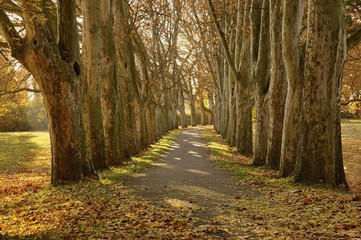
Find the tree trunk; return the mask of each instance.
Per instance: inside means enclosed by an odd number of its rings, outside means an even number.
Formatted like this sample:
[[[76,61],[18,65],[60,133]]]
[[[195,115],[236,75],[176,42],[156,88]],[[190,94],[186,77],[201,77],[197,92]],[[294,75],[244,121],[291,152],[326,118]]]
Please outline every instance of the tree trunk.
[[[41,13],[48,21],[46,25],[38,19],[33,17],[33,12],[38,12],[36,3],[24,5],[22,11],[26,29],[26,38],[22,39],[4,11],[0,9],[0,30],[1,34],[6,40],[11,48],[12,56],[18,59],[29,71],[37,81],[42,91],[44,101],[48,117],[51,142],[52,158],[52,166],[51,183],[54,185],[77,181],[88,178],[97,178],[95,171],[93,166],[86,156],[86,142],[83,124],[82,107],[82,95],[83,91],[81,77],[81,68],[79,58],[79,44],[77,36],[77,26],[75,1],[59,0],[58,15],[59,13],[59,35],[53,25],[54,15],[48,11],[42,11]]]
[[[102,47],[102,43],[100,23],[100,4],[99,0],[82,1],[83,19],[83,64],[84,68],[83,72],[84,84],[84,125],[86,130],[87,142],[87,149],[88,157],[93,164],[96,170],[101,170],[109,168],[105,155],[105,147],[101,109],[100,92],[101,67],[103,56],[101,51]]]
[[[236,146],[239,153],[246,155],[250,155],[253,153],[252,130],[252,109],[253,105],[250,99],[251,92],[251,88],[247,87],[240,90],[237,89],[237,117],[236,121],[237,125],[236,132]],[[240,85],[240,83],[237,84]]]
[[[129,161],[131,156],[137,153],[138,145],[136,134],[135,98],[134,88],[132,86],[135,75],[133,74],[134,68],[134,53],[132,49],[133,45],[131,44],[130,31],[128,23],[129,18],[128,5],[124,0],[115,0],[114,17],[114,29],[116,45],[117,64],[119,76],[118,91],[120,97],[118,103],[118,111],[119,141],[119,148],[123,150],[121,154],[124,161]]]
[[[266,164],[268,140],[269,116],[267,98],[266,98],[269,88],[269,44],[269,0],[253,0],[251,10],[251,45],[253,68],[253,81],[255,84],[255,97],[256,113],[255,132],[254,149],[253,164],[257,166],[261,166]]]
[[[298,157],[297,159],[294,178],[296,182],[313,183],[325,183],[337,187],[342,186],[347,188],[343,165],[341,141],[340,114],[340,98],[341,78],[346,48],[345,33],[344,2],[341,0],[309,0],[308,9],[309,18],[308,21],[308,35],[306,49],[305,75],[303,100],[302,107],[301,138]]]
[[[297,156],[297,151],[299,143],[300,129],[300,120],[303,85],[303,63],[299,45],[300,39],[300,34],[304,9],[304,0],[284,0],[283,29],[283,36],[282,40],[283,48],[283,55],[285,66],[285,70],[287,78],[287,94],[285,106],[285,112],[283,133],[280,164],[280,176],[287,177],[293,175]]]
[[[247,155],[251,155],[253,151],[252,112],[252,108],[254,104],[251,96],[253,92],[252,77],[251,47],[251,36],[244,31],[237,34],[236,32],[236,38],[235,59],[236,69],[239,68],[235,84],[236,118],[235,145],[240,153]],[[242,29],[247,29],[251,27],[250,18],[250,12],[251,0],[244,0],[244,7],[243,16],[237,15],[239,16],[237,21],[239,26],[243,18]],[[238,1],[238,8],[241,8],[241,1]],[[237,35],[239,35],[239,39],[237,39]]]
[[[103,48],[103,52],[104,56],[102,60],[103,62],[103,76],[102,85],[103,89],[102,100],[102,107],[104,131],[105,143],[105,151],[108,163],[113,166],[121,165],[122,162],[119,144],[118,108],[119,97],[118,86],[118,74],[116,52],[113,30],[113,15],[112,6],[113,0],[102,0],[101,3],[102,28]]]
[[[236,92],[235,85],[236,85],[235,81],[232,75],[228,75],[227,79],[224,80],[228,82],[228,92],[227,99],[226,103],[228,104],[228,117],[226,120],[228,121],[227,126],[227,130],[226,137],[227,141],[230,146],[235,146],[237,126],[237,115]]]
[[[209,92],[208,93],[208,101],[209,109],[210,111],[208,121],[210,125],[214,124],[215,114],[214,100],[214,96],[213,93]]]
[[[204,105],[204,101],[203,94],[201,91],[199,94],[199,102],[201,117],[201,125],[203,126],[207,125],[207,110],[205,106]]]
[[[197,126],[197,118],[196,114],[195,99],[194,100],[195,96],[193,94],[193,89],[192,80],[193,79],[189,78],[188,85],[188,96],[189,102],[191,113],[191,126]]]
[[[52,168],[51,181],[52,185],[64,184],[70,182],[75,182],[87,178],[98,178],[91,163],[86,156],[86,145],[85,132],[83,127],[82,108],[82,87],[79,68],[76,61],[69,63],[64,62],[60,57],[55,54],[59,51],[54,47],[43,42],[41,47],[39,42],[37,42],[30,53],[26,55],[24,64],[38,82],[42,90],[44,101],[48,116],[51,141],[52,157]],[[47,58],[43,52],[54,53],[51,57]],[[39,66],[48,66],[45,68],[39,68]]]
[[[266,164],[273,169],[279,170],[283,127],[286,92],[286,84],[283,59],[282,56],[282,26],[282,4],[282,0],[272,0],[270,3],[270,38],[271,42],[270,51],[270,62],[271,68],[270,83],[268,95],[269,113],[270,118],[269,127],[268,145],[267,152]]]
[[[180,116],[180,120],[182,128],[186,128],[188,127],[187,123],[187,119],[185,109],[185,101],[182,88],[180,86],[179,88],[179,100],[178,109]]]

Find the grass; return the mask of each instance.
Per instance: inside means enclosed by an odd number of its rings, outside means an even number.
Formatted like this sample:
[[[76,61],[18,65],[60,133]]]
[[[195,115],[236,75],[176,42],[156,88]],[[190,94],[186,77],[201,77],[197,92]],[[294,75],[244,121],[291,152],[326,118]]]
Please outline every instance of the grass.
[[[268,177],[272,177],[272,182],[276,177],[276,173],[264,167],[258,167],[251,165],[252,161],[249,157],[243,156],[238,154],[235,148],[229,147],[224,139],[222,139],[219,135],[215,134],[214,130],[210,128],[203,128],[203,135],[207,141],[210,152],[211,158],[213,160],[221,167],[230,171],[236,176],[241,179],[247,180],[249,181],[258,180],[265,176],[268,181]]]
[[[0,133],[0,173],[3,174],[5,173],[12,174],[24,172],[31,172],[42,171],[50,168],[50,155],[49,134],[46,132],[19,132],[17,133]]]
[[[123,182],[126,177],[135,172],[144,168],[148,167],[163,154],[170,148],[174,141],[178,136],[181,132],[181,130],[174,130],[165,136],[156,143],[152,145],[139,154],[138,156],[132,157],[132,160],[130,164],[126,166],[115,168],[111,168],[110,170],[101,172],[100,175],[101,182],[104,184],[110,184],[119,182]]]
[[[341,123],[342,129],[343,155],[345,169],[347,180],[351,188],[352,189],[361,193],[361,173],[360,175],[361,167],[361,159],[360,155],[361,151],[361,120],[345,120]]]

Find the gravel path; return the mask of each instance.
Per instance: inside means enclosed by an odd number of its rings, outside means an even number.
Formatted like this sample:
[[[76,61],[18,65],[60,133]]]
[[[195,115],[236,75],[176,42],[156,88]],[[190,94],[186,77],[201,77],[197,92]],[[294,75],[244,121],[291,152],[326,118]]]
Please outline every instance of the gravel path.
[[[240,199],[247,197],[255,197],[257,194],[244,189],[236,183],[239,182],[228,172],[215,166],[215,165],[209,158],[208,150],[205,142],[201,137],[199,133],[200,129],[191,128],[182,132],[167,154],[156,162],[153,167],[134,174],[126,185],[134,189],[137,195],[160,205],[169,205],[180,208],[187,208],[192,209],[192,216],[198,219],[198,225],[222,225],[226,224],[222,220],[226,216],[234,216],[237,211],[241,211],[239,205]],[[227,225],[231,224],[230,221],[237,221],[237,216],[232,220],[227,220]],[[224,238],[231,233],[222,233]],[[233,222],[234,228],[237,223]]]

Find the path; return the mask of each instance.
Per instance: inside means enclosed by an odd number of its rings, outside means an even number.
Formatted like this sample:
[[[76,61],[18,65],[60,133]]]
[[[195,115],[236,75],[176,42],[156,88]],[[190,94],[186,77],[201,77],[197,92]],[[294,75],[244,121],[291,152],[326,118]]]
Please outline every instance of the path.
[[[127,185],[135,189],[137,194],[141,197],[145,198],[159,205],[169,205],[180,208],[187,208],[192,209],[192,217],[198,218],[198,224],[207,226],[223,224],[222,219],[226,216],[234,215],[234,211],[240,211],[238,203],[240,198],[254,197],[255,194],[237,185],[237,180],[232,177],[230,173],[215,166],[213,162],[209,160],[208,150],[205,142],[199,135],[199,129],[191,128],[182,132],[168,153],[155,163],[153,168],[147,169],[136,174],[131,178]],[[227,225],[232,221],[235,226],[237,218],[227,221]],[[224,233],[217,233],[227,237],[227,234],[235,235],[235,233]],[[242,232],[242,237],[246,234]]]

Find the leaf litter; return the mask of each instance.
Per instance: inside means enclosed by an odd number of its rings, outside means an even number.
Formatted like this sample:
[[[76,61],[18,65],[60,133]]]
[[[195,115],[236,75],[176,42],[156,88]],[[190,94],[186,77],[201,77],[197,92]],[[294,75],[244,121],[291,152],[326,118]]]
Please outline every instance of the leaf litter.
[[[9,174],[0,173],[1,186],[0,191],[0,239],[213,239],[217,238],[222,239],[361,239],[361,196],[356,192],[337,191],[318,186],[305,186],[293,184],[290,179],[279,179],[273,171],[267,169],[251,167],[249,159],[238,155],[230,148],[210,128],[204,128],[203,134],[207,140],[212,160],[217,165],[235,172],[235,183],[251,192],[255,191],[259,193],[256,197],[252,194],[235,195],[233,199],[218,205],[213,209],[217,214],[210,218],[197,218],[192,207],[176,207],[168,205],[158,205],[137,196],[120,181],[105,184],[95,181],[65,186],[49,187],[49,176],[45,168],[39,168],[38,172]],[[227,165],[223,162],[233,163]]]

